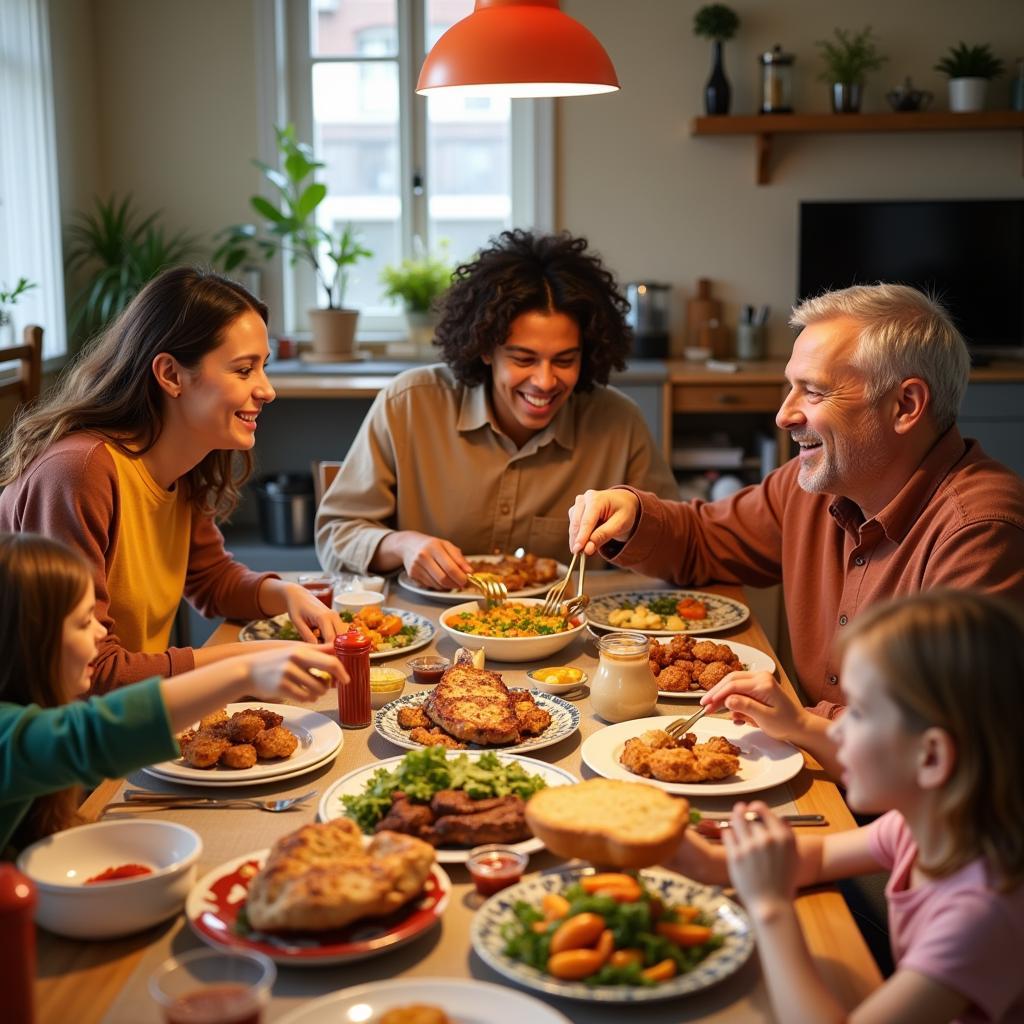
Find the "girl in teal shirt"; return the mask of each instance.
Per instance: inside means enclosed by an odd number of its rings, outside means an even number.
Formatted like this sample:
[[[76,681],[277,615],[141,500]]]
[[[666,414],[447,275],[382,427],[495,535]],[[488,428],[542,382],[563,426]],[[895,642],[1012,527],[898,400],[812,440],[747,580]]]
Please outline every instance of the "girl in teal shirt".
[[[203,716],[244,693],[266,700],[287,699],[310,701],[322,694],[328,684],[309,670],[319,669],[339,685],[347,681],[328,645],[286,645],[266,647],[166,679],[152,678],[99,697],[79,700],[89,689],[93,662],[105,630],[94,617],[95,595],[86,560],[63,544],[32,534],[0,534],[0,851],[12,845],[17,849],[76,822],[81,784],[91,785],[179,755],[175,735]]]

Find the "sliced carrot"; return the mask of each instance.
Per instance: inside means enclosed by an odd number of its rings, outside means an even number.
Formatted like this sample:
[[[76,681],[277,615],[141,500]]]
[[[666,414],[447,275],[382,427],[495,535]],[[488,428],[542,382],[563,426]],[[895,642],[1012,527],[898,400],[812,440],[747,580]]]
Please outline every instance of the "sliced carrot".
[[[705,926],[685,923],[659,922],[656,926],[656,933],[682,947],[690,947],[704,944],[711,938],[712,932],[710,928]]]

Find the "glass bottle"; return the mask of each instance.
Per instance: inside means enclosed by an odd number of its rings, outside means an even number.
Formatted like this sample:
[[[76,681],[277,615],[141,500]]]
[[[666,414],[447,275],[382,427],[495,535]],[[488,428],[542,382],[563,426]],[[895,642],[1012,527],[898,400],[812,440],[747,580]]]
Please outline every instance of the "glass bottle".
[[[353,624],[346,633],[337,635],[334,642],[334,650],[349,677],[349,682],[338,686],[339,720],[342,727],[361,728],[369,725],[372,717],[369,664],[371,641]]]
[[[761,66],[761,113],[793,113],[793,70],[794,56],[783,52],[780,45],[776,44],[774,48],[761,54],[759,58]]]
[[[649,639],[642,634],[633,632],[613,632],[598,640],[599,666],[590,684],[591,707],[606,722],[618,722],[644,717],[653,713],[658,697],[658,685],[649,663]]]
[[[0,960],[0,984],[3,988],[3,1019],[31,1024],[34,1019],[34,994],[36,970],[36,937],[34,919],[37,897],[36,889],[31,880],[9,863],[0,863],[0,945],[5,951]]]

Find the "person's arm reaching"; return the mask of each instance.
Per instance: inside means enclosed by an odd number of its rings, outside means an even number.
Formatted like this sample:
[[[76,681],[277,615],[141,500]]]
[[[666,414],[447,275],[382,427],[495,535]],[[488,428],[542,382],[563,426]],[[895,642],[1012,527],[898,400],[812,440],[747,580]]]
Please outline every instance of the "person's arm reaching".
[[[404,567],[411,579],[420,585],[439,590],[460,589],[466,586],[466,574],[473,570],[460,549],[452,542],[415,531],[393,531],[383,537],[370,563],[370,568],[377,572],[385,572]]]
[[[589,556],[594,554],[604,545],[613,541],[624,543],[634,531],[640,511],[640,500],[633,491],[622,487],[605,490],[589,490],[578,496],[569,512],[569,545],[572,552],[583,552]]]

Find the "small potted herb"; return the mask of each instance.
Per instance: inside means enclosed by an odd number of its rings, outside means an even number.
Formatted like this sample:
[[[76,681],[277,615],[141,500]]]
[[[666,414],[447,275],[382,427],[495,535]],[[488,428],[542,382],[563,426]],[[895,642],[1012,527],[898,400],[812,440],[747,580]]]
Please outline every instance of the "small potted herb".
[[[722,43],[734,36],[741,21],[734,11],[725,5],[716,3],[701,7],[696,13],[694,19],[694,32],[696,36],[711,39],[713,43],[713,66],[711,75],[705,87],[705,107],[707,115],[725,115],[729,113],[731,97],[731,89],[723,70]]]
[[[949,110],[957,112],[979,111],[985,109],[988,81],[1003,74],[1004,66],[1002,60],[996,58],[988,44],[969,46],[962,41],[939,60],[934,69],[949,76]]]
[[[447,257],[447,243],[442,243],[437,254],[433,255],[426,251],[418,237],[416,243],[417,256],[383,268],[380,275],[384,297],[402,302],[409,330],[409,339],[421,353],[429,353],[436,321],[435,301],[450,286],[453,269]]]
[[[10,287],[4,283],[0,283],[0,347],[12,347],[15,343],[14,327],[11,309],[16,303],[18,298],[37,286],[24,277],[19,277],[15,285]]]
[[[832,91],[832,108],[835,113],[860,112],[864,82],[868,72],[877,71],[888,58],[879,53],[870,25],[859,32],[854,32],[837,28],[834,32],[834,38],[817,41],[825,68],[818,78],[831,84]]]

